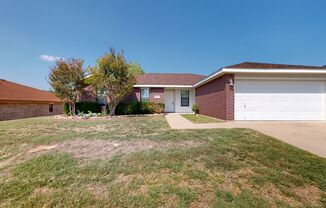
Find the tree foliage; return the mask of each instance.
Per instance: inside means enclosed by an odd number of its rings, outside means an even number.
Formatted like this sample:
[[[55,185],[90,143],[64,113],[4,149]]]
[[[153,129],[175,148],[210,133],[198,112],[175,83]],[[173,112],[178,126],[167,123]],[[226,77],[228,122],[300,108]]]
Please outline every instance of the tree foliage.
[[[132,92],[133,86],[136,80],[135,76],[134,71],[130,70],[130,67],[125,58],[123,52],[117,52],[112,48],[110,48],[110,51],[106,54],[98,59],[94,67],[89,68],[90,75],[87,81],[97,93],[99,92],[107,97],[109,101],[108,105],[110,110],[110,115],[115,115],[115,108],[124,97]]]
[[[134,74],[135,76],[140,75],[145,73],[145,72],[141,66],[138,62],[131,62],[127,65],[129,65],[129,69],[130,73]]]
[[[49,83],[53,89],[56,96],[67,102],[69,105],[70,114],[75,115],[75,104],[78,98],[81,94],[85,87],[84,80],[84,72],[82,67],[83,65],[83,60],[77,59],[70,59],[65,61],[63,60],[58,60],[52,68],[51,66],[51,71],[49,75]]]

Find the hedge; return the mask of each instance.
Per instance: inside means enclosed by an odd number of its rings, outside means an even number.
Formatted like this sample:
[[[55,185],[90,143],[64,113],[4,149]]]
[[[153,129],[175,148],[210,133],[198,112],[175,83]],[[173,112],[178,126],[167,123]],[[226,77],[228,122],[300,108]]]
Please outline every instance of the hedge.
[[[121,115],[140,114],[146,114],[163,113],[164,111],[164,104],[160,103],[148,102],[131,102],[127,103],[119,103],[117,107],[116,106],[115,114],[117,115]],[[108,113],[109,113],[109,109],[107,108]]]
[[[76,113],[81,112],[86,113],[90,112],[95,113],[101,113],[101,107],[99,103],[95,102],[77,102],[75,105]]]

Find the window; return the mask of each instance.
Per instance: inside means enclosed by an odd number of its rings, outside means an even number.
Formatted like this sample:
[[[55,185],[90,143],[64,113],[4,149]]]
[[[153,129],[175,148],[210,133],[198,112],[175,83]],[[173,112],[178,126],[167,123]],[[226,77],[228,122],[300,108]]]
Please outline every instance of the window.
[[[96,94],[96,98],[98,103],[101,105],[106,105],[107,103],[107,101],[106,92],[102,92],[98,91]]]
[[[181,106],[189,106],[189,91],[181,91]]]
[[[53,112],[53,104],[49,104],[49,112]]]
[[[140,100],[143,101],[149,101],[149,88],[143,88],[141,89],[141,93]]]

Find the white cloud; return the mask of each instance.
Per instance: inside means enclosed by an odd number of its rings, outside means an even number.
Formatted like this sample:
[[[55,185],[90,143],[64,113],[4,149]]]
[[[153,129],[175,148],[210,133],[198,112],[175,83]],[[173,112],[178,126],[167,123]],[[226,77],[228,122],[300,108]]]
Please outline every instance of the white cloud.
[[[55,56],[49,55],[40,55],[40,59],[44,61],[53,62],[54,62],[58,60],[65,60],[63,58]]]

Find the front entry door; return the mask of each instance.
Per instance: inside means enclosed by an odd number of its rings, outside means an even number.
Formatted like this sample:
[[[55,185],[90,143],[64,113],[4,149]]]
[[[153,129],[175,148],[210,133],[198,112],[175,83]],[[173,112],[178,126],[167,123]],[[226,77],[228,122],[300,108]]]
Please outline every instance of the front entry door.
[[[174,112],[175,110],[174,100],[175,96],[175,91],[173,90],[165,90],[165,97],[164,95],[165,103],[165,112]]]

